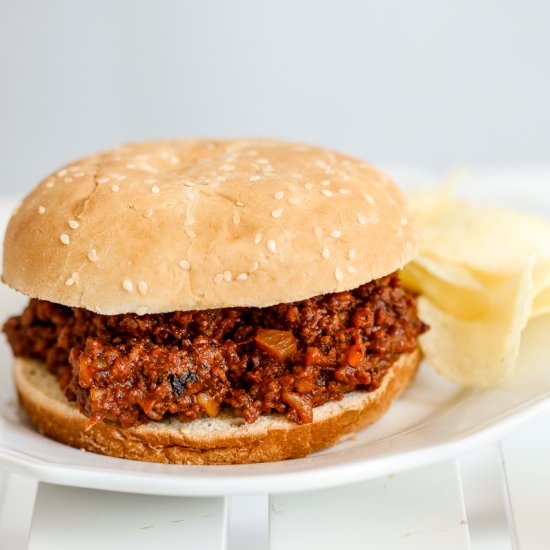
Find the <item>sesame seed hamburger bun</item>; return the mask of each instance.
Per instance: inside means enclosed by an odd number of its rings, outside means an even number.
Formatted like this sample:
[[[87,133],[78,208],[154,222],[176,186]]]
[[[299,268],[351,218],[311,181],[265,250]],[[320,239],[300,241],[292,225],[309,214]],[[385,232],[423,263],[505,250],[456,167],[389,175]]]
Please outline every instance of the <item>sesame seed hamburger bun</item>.
[[[9,286],[29,296],[109,315],[130,312],[141,314],[241,306],[264,306],[301,300],[313,296],[350,289],[399,269],[416,254],[416,236],[405,197],[387,176],[372,166],[335,152],[314,147],[267,140],[177,140],[128,145],[71,163],[44,180],[27,196],[9,222],[4,242],[3,279]]]
[[[147,461],[195,464],[249,463],[301,457],[331,445],[377,420],[413,380],[421,355],[416,339],[427,327],[418,319],[414,294],[403,288],[395,272],[415,256],[418,239],[405,197],[385,173],[356,159],[317,147],[267,140],[197,140],[164,141],[127,145],[70,163],[41,182],[23,201],[10,220],[4,240],[3,281],[32,299],[23,313],[8,320],[3,329],[15,354],[14,377],[20,402],[40,432],[66,444],[107,455]]]

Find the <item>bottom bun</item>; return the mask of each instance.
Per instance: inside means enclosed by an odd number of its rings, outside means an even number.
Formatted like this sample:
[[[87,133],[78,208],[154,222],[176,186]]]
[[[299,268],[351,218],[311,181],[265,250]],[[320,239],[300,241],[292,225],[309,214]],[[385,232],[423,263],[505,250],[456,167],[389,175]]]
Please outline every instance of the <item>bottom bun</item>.
[[[32,422],[42,434],[69,445],[104,455],[151,462],[183,464],[237,464],[274,461],[302,457],[327,447],[373,423],[383,415],[391,404],[409,385],[415,376],[421,356],[419,350],[401,356],[386,374],[380,387],[374,392],[351,391],[340,401],[330,402],[314,409],[314,421],[309,424],[296,424],[277,414],[261,416],[254,424],[248,424],[241,418],[225,412],[214,418],[202,418],[186,423],[173,419],[125,428],[109,422],[100,422],[87,432],[84,429],[87,419],[79,410],[76,404],[68,401],[59,387],[55,378],[40,361],[18,358],[14,362],[14,377],[20,402],[29,415]]]

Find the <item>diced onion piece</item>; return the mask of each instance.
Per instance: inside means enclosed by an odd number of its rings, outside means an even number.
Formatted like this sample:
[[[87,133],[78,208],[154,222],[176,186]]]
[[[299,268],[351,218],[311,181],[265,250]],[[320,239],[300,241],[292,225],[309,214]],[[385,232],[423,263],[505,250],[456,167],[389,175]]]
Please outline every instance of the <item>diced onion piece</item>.
[[[255,339],[256,342],[261,349],[279,361],[283,361],[294,354],[297,350],[297,343],[293,334],[289,331],[270,329],[264,329],[260,328],[257,333]]]
[[[212,418],[217,416],[220,409],[219,405],[212,397],[205,393],[197,393],[197,399],[198,403],[203,410]]]
[[[102,398],[106,391],[105,389],[101,388],[94,387],[90,389],[90,399],[92,403],[98,403]]]
[[[313,421],[313,408],[311,402],[307,397],[294,392],[283,389],[281,396],[283,402],[296,411],[301,422],[310,423]]]
[[[162,414],[157,413],[154,409],[154,408],[157,403],[154,399],[150,399],[145,401],[142,405],[142,407],[147,416],[154,420],[158,421],[162,420]]]

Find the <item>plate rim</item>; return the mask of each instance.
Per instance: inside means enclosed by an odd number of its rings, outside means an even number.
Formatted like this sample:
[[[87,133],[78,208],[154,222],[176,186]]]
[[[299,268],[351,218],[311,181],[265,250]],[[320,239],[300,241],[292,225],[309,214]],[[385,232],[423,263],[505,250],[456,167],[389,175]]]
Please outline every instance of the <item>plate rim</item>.
[[[383,455],[364,460],[355,459],[345,463],[319,466],[308,469],[285,472],[237,476],[195,475],[167,476],[160,472],[142,473],[130,470],[59,464],[42,462],[38,459],[28,458],[0,444],[0,465],[11,472],[32,477],[42,482],[82,488],[139,494],[188,497],[210,497],[267,494],[286,494],[325,489],[373,479],[428,465],[439,461],[452,459],[463,453],[485,444],[492,443],[525,422],[550,410],[550,391],[529,402],[517,405],[514,410],[490,421],[480,429],[470,429],[463,435],[458,435],[436,444],[421,446],[415,449]],[[190,465],[183,468],[215,469],[219,466],[198,466]],[[306,457],[295,461],[313,460]],[[179,465],[164,465],[170,467],[183,467]],[[128,459],[113,459],[124,461]]]

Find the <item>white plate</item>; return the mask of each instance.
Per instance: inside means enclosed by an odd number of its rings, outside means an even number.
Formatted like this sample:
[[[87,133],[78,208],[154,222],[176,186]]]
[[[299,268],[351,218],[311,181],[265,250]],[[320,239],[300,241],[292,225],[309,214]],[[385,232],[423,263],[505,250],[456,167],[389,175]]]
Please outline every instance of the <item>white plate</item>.
[[[354,437],[332,448],[303,459],[264,464],[229,466],[181,466],[152,464],[112,458],[81,451],[59,444],[37,434],[17,407],[9,372],[10,354],[4,340],[0,347],[0,466],[52,483],[121,491],[165,495],[221,495],[293,492],[328,487],[381,476],[454,456],[474,446],[499,437],[536,413],[550,409],[550,352],[547,344],[550,331],[550,318],[544,318],[531,324],[524,335],[519,363],[514,378],[505,384],[487,391],[463,390],[437,376],[425,362],[414,384],[381,421]],[[528,197],[527,208],[535,204],[537,210],[550,214],[550,207],[543,186],[522,181],[521,185],[503,184],[503,178],[493,177],[484,179],[485,186],[472,179],[468,187],[476,198],[492,197],[498,189],[498,203],[520,205],[523,197]],[[0,318],[21,310],[25,300],[3,287],[0,291]]]

